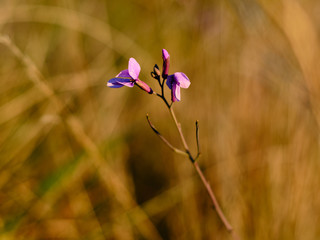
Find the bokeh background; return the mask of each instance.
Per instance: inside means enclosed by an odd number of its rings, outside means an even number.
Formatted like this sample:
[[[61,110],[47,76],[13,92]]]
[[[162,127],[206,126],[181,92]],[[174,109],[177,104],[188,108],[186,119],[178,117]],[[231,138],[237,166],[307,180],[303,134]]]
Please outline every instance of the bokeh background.
[[[157,82],[149,76],[154,64],[162,65],[161,49],[166,48],[171,56],[170,72],[182,71],[191,79],[191,88],[182,90],[182,101],[174,105],[177,117],[181,123],[192,153],[196,153],[194,120],[199,120],[201,153],[199,164],[208,178],[226,216],[241,239],[320,239],[320,149],[319,145],[320,101],[319,35],[320,29],[320,2],[316,0],[165,0],[149,1],[145,0],[89,1],[63,0],[39,1],[0,0],[0,239],[231,239],[212,208],[208,197],[189,160],[173,153],[150,129],[145,118],[146,112],[160,132],[175,146],[182,147],[177,131],[161,99],[149,95],[137,88],[109,89],[105,82],[127,67],[129,57],[134,57],[142,67],[141,78],[157,91]]]

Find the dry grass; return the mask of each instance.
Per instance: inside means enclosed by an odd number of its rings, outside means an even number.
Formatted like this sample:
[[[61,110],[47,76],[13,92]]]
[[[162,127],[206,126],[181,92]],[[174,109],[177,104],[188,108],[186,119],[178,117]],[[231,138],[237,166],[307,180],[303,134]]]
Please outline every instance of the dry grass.
[[[161,100],[133,88],[110,89],[105,86],[107,80],[126,67],[129,57],[135,57],[142,66],[141,79],[156,89],[156,82],[148,75],[155,63],[161,64],[161,49],[166,48],[171,56],[171,72],[184,71],[193,82],[188,90],[182,90],[182,101],[176,104],[175,109],[192,152],[196,151],[194,120],[199,119],[202,156],[199,162],[210,182],[227,217],[242,239],[320,239],[320,198],[317,190],[320,186],[319,137],[320,113],[319,57],[320,3],[314,0],[303,1],[293,0],[269,1],[265,0],[239,1],[112,1],[35,1],[2,0],[0,6],[0,239],[231,239],[214,212],[205,191],[188,160],[170,151],[150,130],[144,116],[149,114],[157,128],[177,147],[180,143],[176,130]]]

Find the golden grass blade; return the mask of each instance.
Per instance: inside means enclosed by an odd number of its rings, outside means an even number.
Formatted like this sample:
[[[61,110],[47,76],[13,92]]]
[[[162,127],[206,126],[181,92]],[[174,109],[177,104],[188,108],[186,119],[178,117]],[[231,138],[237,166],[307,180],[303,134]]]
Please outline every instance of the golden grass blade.
[[[10,101],[0,107],[0,125],[5,123],[11,120],[24,112],[31,107],[45,99],[45,95],[39,94],[39,90],[37,88],[33,87],[28,90],[24,93],[16,97]]]
[[[320,80],[319,82],[320,71],[317,65],[320,59],[319,54],[319,39],[317,36],[317,31],[316,27],[310,18],[307,13],[297,1],[282,0],[269,5],[267,1],[260,1],[266,11],[274,20],[283,31],[289,42],[292,50],[295,55],[298,62],[304,75],[304,80],[308,89],[309,96],[312,106],[312,110],[319,127],[320,125],[320,111],[319,107],[320,99]]]
[[[153,59],[146,51],[127,36],[106,23],[87,15],[69,9],[49,6],[35,5],[20,5],[13,8],[15,9],[5,7],[0,9],[0,25],[9,22],[40,22],[60,25],[64,27],[78,31],[90,36],[106,45],[124,56],[128,58],[135,54],[139,54],[140,58],[144,59],[144,63],[141,63],[142,67],[143,65],[153,61]],[[111,38],[110,32],[113,37],[113,42]]]

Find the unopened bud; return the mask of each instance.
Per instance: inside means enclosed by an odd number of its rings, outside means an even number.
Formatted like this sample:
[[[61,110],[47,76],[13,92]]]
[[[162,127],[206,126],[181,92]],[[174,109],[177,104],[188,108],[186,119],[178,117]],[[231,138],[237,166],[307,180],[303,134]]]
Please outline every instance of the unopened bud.
[[[139,79],[138,78],[135,82],[136,85],[143,90],[150,94],[154,93],[153,92],[153,91],[146,83]]]
[[[165,80],[167,78],[169,69],[170,57],[170,56],[166,49],[162,49],[163,66],[162,76]]]
[[[160,76],[161,73],[160,72],[159,68],[157,64],[156,63],[153,69],[154,73],[156,76]]]

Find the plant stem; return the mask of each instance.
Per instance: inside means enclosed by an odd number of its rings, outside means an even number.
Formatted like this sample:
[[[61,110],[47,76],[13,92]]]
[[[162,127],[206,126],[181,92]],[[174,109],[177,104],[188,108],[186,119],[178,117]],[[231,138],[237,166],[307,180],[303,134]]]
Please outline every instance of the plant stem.
[[[221,220],[224,224],[226,228],[229,232],[233,231],[233,229],[232,227],[224,215],[222,211],[218,202],[217,201],[215,196],[209,183],[206,179],[203,173],[198,164],[199,163],[195,161],[193,164],[201,180],[207,191],[208,195],[209,195],[214,206]]]
[[[169,107],[170,113],[174,121],[179,133],[181,139],[184,147],[187,153],[190,155],[189,148],[184,137],[183,133],[182,132],[181,126],[180,122],[179,124],[177,120],[173,109],[172,106],[170,108]]]
[[[234,240],[238,240],[240,239],[234,231],[231,225],[228,221],[223,212],[216,198],[210,185],[199,166],[197,161],[195,161],[195,158],[193,158],[189,150],[188,144],[187,144],[181,128],[181,124],[178,122],[171,104],[169,108],[170,113],[174,121],[179,133],[182,142],[184,146],[185,150],[188,155],[202,182],[205,187],[214,207],[219,217],[227,230],[231,235]]]
[[[238,240],[240,239],[236,233],[234,232],[233,228],[225,216],[216,198],[210,185],[199,166],[196,160],[200,157],[199,143],[198,126],[198,122],[196,122],[196,130],[197,150],[198,152],[195,158],[191,155],[189,148],[182,131],[181,124],[177,120],[172,105],[173,101],[170,105],[164,95],[164,85],[165,79],[163,79],[162,83],[158,82],[161,88],[161,94],[155,94],[162,99],[168,108],[171,116],[176,126],[180,136],[180,138],[185,149],[185,152],[189,158],[195,168],[197,173],[206,189],[206,190],[219,217],[222,222],[227,230],[231,235],[234,240]],[[147,117],[150,126],[157,135],[172,149],[175,151],[177,150],[158,132]]]

